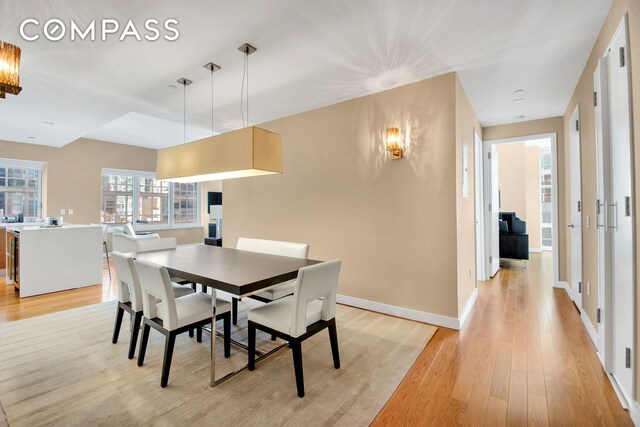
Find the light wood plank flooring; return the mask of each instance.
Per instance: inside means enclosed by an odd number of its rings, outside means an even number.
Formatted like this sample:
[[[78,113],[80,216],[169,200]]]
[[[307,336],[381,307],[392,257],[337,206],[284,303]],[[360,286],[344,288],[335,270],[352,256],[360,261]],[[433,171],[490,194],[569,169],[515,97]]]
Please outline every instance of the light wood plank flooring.
[[[479,283],[479,298],[462,332],[440,328],[419,357],[389,401],[374,421],[373,425],[449,425],[508,426],[531,425],[619,426],[632,425],[629,415],[621,406],[600,364],[593,346],[576,309],[564,291],[551,288],[551,254],[534,254],[526,269],[502,269],[491,281]],[[115,299],[117,295],[117,286],[104,269],[104,284],[20,300],[11,286],[5,286],[4,279],[0,279],[0,322],[11,321]]]

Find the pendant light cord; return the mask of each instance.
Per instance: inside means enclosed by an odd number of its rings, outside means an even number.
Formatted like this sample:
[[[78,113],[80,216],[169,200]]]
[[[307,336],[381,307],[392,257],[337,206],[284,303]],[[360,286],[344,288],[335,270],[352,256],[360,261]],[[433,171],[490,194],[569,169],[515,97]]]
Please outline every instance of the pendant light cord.
[[[247,64],[247,55],[245,52],[245,55],[243,65],[243,70],[242,81],[241,92],[240,107],[242,118],[243,128],[246,127],[244,109],[244,96],[245,80]]]
[[[186,82],[183,86],[183,142],[186,143],[186,85],[187,87]]]
[[[248,47],[244,54],[243,72],[242,79],[241,93],[240,108],[242,117],[243,127],[249,126],[249,52]],[[245,85],[246,87],[246,97],[245,99]],[[244,103],[246,98],[246,100],[246,109]]]
[[[213,127],[214,122],[213,121],[213,65],[211,68],[211,136],[215,135],[214,134]]]

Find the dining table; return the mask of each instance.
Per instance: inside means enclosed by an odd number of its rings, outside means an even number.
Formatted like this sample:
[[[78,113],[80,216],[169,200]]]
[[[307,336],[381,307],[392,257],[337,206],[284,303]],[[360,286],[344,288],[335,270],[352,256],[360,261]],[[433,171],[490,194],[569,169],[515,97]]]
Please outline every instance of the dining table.
[[[288,257],[201,244],[188,244],[171,249],[129,254],[137,259],[155,263],[166,267],[170,276],[178,276],[186,280],[211,288],[212,302],[212,318],[210,380],[210,386],[215,387],[238,372],[232,372],[216,381],[215,374],[215,347],[216,291],[223,291],[237,298],[245,297],[262,290],[296,278],[300,269],[321,262],[316,260]]]

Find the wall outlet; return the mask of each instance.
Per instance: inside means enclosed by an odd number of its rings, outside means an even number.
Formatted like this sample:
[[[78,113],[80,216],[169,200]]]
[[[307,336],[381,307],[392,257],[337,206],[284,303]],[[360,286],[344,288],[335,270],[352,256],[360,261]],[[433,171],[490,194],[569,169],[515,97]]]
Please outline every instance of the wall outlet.
[[[60,215],[62,215],[62,216],[66,214],[66,210],[64,209],[60,209]]]
[[[71,208],[69,208],[68,211],[68,215],[72,215],[74,214],[74,210]]]
[[[591,293],[591,286],[590,282],[587,282],[587,295],[590,295]]]

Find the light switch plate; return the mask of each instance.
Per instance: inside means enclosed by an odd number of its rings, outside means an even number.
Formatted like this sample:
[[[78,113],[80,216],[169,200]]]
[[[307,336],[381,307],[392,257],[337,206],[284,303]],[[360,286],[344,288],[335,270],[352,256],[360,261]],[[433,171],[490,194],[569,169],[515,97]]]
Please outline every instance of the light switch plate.
[[[590,227],[590,215],[587,215],[586,218],[586,224],[588,230]]]
[[[60,215],[64,215],[66,214],[66,210],[64,209],[60,209]]]
[[[72,215],[74,214],[74,210],[71,208],[69,208],[68,211],[68,215]]]

